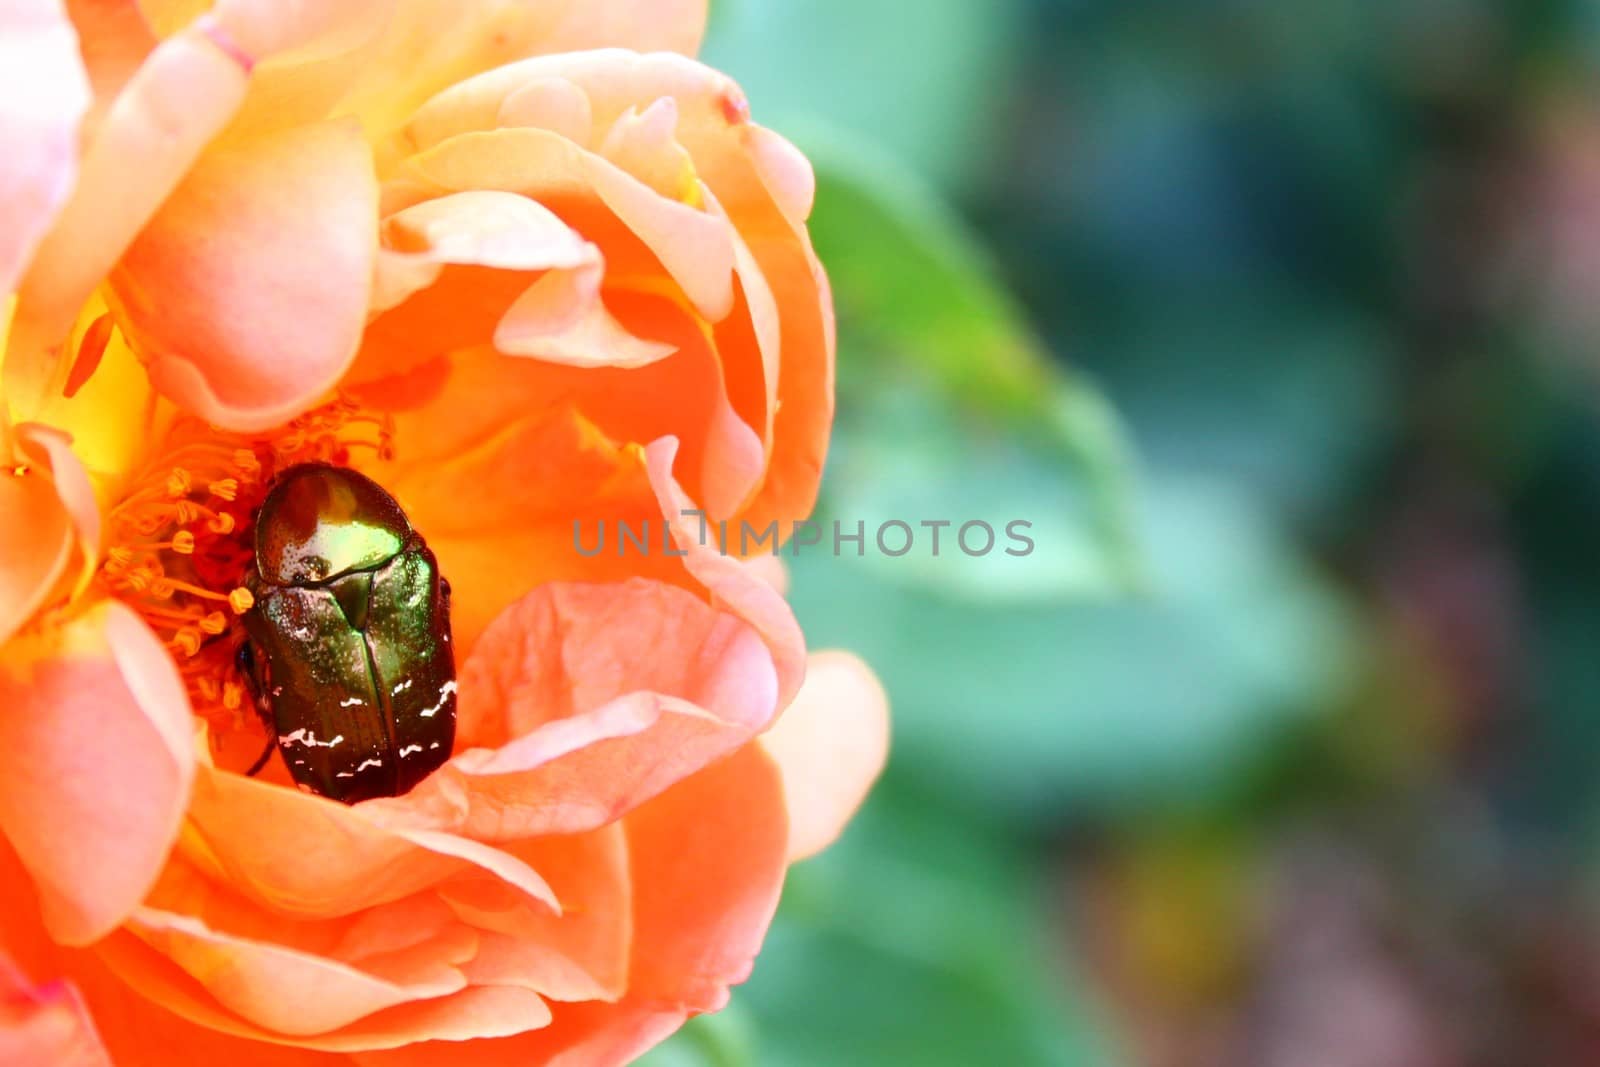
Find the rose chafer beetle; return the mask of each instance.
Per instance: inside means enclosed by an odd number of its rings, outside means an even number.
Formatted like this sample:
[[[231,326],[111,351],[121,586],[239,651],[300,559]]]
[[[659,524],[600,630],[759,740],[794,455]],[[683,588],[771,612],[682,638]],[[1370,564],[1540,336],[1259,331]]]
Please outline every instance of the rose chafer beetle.
[[[350,469],[310,462],[288,468],[274,480],[256,516],[253,561],[243,581],[256,601],[242,618],[247,638],[238,652],[241,669],[255,691],[257,706],[296,783],[314,792],[346,803],[405,793],[450,757],[455,727],[456,683],[449,617],[449,590],[432,553],[395,500],[372,480]],[[251,772],[266,762],[272,743]]]

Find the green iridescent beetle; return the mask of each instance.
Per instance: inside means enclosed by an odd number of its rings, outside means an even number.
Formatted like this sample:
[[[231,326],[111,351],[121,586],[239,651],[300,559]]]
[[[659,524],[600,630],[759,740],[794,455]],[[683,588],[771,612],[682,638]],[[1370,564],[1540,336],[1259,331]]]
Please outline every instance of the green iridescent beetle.
[[[345,468],[313,463],[289,467],[274,480],[256,517],[254,561],[244,580],[256,603],[242,618],[247,637],[240,650],[240,667],[255,691],[257,705],[294,780],[306,789],[346,803],[405,793],[450,757],[454,737],[457,688],[449,618],[449,586],[440,575],[436,558],[393,497],[369,478]],[[270,757],[271,744],[251,774]]]

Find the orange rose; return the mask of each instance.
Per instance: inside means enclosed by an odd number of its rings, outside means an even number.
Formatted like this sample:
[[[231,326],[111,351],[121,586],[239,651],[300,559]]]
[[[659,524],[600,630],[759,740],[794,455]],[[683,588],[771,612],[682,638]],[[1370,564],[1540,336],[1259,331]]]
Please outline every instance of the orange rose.
[[[232,2],[84,5],[69,22],[56,2],[29,0],[0,13],[0,130],[18,150],[0,165],[0,282],[12,296],[0,392],[0,943],[33,982],[82,993],[115,1063],[623,1063],[696,1013],[717,1009],[751,967],[789,862],[829,843],[883,761],[883,697],[864,666],[838,653],[807,658],[788,606],[756,569],[703,544],[686,510],[762,524],[803,518],[815,494],[831,413],[832,308],[805,232],[811,172],[793,148],[751,123],[732,83],[680,55],[566,51],[602,45],[693,50],[704,4],[541,0],[518,4]],[[243,774],[266,739],[234,664],[253,509],[277,471],[307,458],[357,467],[390,489],[434,550],[452,586],[459,707],[455,756],[408,795],[347,806],[293,788],[280,760],[253,779]],[[655,524],[652,553],[577,552],[572,522]],[[0,1017],[0,1046],[34,1040],[36,1012]]]

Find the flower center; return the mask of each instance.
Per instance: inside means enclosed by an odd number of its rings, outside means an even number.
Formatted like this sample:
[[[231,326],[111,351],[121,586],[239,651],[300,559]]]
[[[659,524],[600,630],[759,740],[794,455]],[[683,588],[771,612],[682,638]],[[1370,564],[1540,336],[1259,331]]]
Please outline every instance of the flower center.
[[[225,433],[192,418],[181,418],[169,432],[158,454],[137,474],[126,495],[108,514],[105,557],[96,579],[104,590],[133,608],[164,641],[177,660],[195,713],[207,719],[214,740],[239,731],[259,732],[251,696],[235,663],[244,632],[237,617],[252,608],[253,598],[242,582],[254,558],[254,516],[278,472],[299,463],[318,462],[348,466],[355,452],[366,450],[388,460],[393,454],[393,419],[369,413],[342,397],[261,435]]]

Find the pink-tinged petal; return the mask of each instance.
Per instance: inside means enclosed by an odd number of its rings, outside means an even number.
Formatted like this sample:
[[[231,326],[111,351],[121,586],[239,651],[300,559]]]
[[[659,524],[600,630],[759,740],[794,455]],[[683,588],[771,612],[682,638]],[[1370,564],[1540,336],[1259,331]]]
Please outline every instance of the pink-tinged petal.
[[[495,125],[509,127],[529,127],[546,129],[580,146],[587,147],[593,135],[592,117],[587,95],[573,83],[560,77],[530,82],[508,94],[500,104]]]
[[[746,562],[747,571],[772,588],[781,596],[787,596],[791,580],[788,568],[780,556],[764,554],[750,557]]]
[[[750,123],[743,94],[726,76],[683,57],[609,50],[529,59],[479,76],[440,94],[421,109],[408,127],[421,166],[459,154],[462,160],[487,147],[445,149],[454,142],[497,136],[472,131],[494,130],[509,99],[526,85],[558,80],[574,84],[589,102],[593,128],[608,131],[642,101],[670,98],[677,108],[676,142],[686,150],[707,193],[707,217],[726,217],[745,248],[734,259],[746,304],[729,316],[696,304],[715,325],[730,398],[745,422],[759,430],[769,449],[764,477],[753,496],[739,500],[744,516],[759,527],[776,518],[785,522],[811,511],[821,474],[832,420],[835,338],[832,305],[826,277],[812,250],[803,220],[814,196],[814,177],[802,156],[776,135]],[[503,177],[531,180],[533,152],[527,160],[509,161]],[[464,182],[471,169],[465,166],[451,179]],[[712,504],[708,495],[692,486],[696,498]],[[546,180],[557,171],[546,163]]]
[[[601,253],[542,205],[517,194],[484,190],[459,193],[423,202],[396,213],[384,223],[386,247],[379,259],[373,306],[382,312],[369,328],[350,378],[362,382],[403,373],[448,353],[493,342],[504,353],[588,366],[638,366],[671,354],[673,346],[636,338],[619,325],[601,301],[600,284],[604,269]]]
[[[142,907],[129,920],[128,929],[200,983],[221,1005],[262,1028],[291,1036],[324,1034],[378,1011],[415,1000],[439,997],[465,989],[465,978],[455,969],[441,964],[403,984],[381,979],[354,967],[320,956],[223,934],[190,917]]]
[[[39,424],[23,424],[15,429],[15,437],[21,457],[35,468],[49,471],[57,496],[70,521],[79,550],[81,574],[73,595],[84,593],[97,565],[100,543],[101,517],[94,488],[85,469],[73,451],[71,439],[64,433]]]
[[[790,826],[789,860],[801,860],[824,849],[839,836],[881,772],[888,754],[889,734],[888,698],[871,669],[856,656],[842,651],[824,651],[811,655],[806,678],[796,698],[760,742],[781,768]]]
[[[775,322],[782,365],[765,360],[770,457],[759,493],[745,504],[745,518],[761,526],[775,517],[785,521],[809,513],[816,497],[832,422],[835,338],[832,302],[825,273],[815,257],[803,222],[814,197],[814,177],[805,159],[778,135],[748,122],[748,110],[737,87],[716,71],[676,56],[620,57],[610,53],[554,57],[534,61],[540,77],[561,77],[576,83],[590,97],[595,124],[611,122],[637,101],[669,94],[678,105],[677,138],[694,160],[699,175],[740,236],[782,313]],[[737,398],[745,393],[738,367],[729,367],[730,391]],[[759,323],[765,314],[752,296],[751,314]],[[749,419],[750,403],[739,404]],[[475,80],[487,84],[494,74]]]
[[[92,103],[83,123],[84,143],[92,143],[107,110],[158,43],[136,0],[65,0],[65,5],[78,36],[78,50],[82,57],[92,91]]]
[[[224,46],[234,49],[253,61],[341,54],[371,39],[390,15],[394,0],[344,0],[338,4],[307,3],[302,0],[138,0],[138,6],[156,35],[168,38],[192,27],[200,19],[204,31],[219,36]]]
[[[507,270],[565,270],[587,266],[598,259],[597,250],[538,201],[502,190],[482,189],[429,199],[384,218],[384,242],[389,249],[435,264],[463,264]]]
[[[718,1009],[727,1002],[728,986],[746,978],[772,919],[784,879],[787,831],[781,779],[777,768],[758,746],[746,746],[731,757],[691,776],[631,814],[625,822],[636,888],[634,950],[629,993],[620,1003],[556,1004],[552,1023],[541,1031],[501,1040],[475,1040],[452,1046],[424,1045],[356,1057],[362,1067],[428,1067],[447,1058],[452,1067],[494,1067],[515,1062],[547,1067],[622,1067],[674,1032],[689,1014]]]
[[[423,984],[456,977],[452,970],[472,958],[477,948],[477,933],[461,921],[432,888],[394,902],[376,905],[350,916],[304,919],[260,904],[216,876],[216,871],[175,854],[145,901],[146,916],[179,916],[199,922],[216,937],[276,947],[350,966],[368,976],[399,985]],[[140,926],[138,918],[129,920],[129,929]]]
[[[531,58],[502,66],[452,86],[420,107],[406,128],[416,150],[425,152],[460,134],[494,129],[506,101],[528,85],[557,78],[575,85],[588,98],[594,131],[610,131],[631,112],[664,98],[672,100],[677,110],[674,140],[683,147],[703,175],[706,162],[720,166],[727,153],[749,154],[743,140],[750,128],[749,107],[742,91],[728,76],[684,56],[661,53],[641,54],[614,47]]]
[[[550,1024],[553,1012],[539,995],[516,987],[473,986],[449,997],[412,1003],[370,1017],[321,1042],[321,1047],[346,1051],[390,1048],[431,1041],[455,1043],[474,1039],[506,1037],[540,1029]]]
[[[779,770],[757,746],[746,746],[729,758],[691,776],[629,815],[625,823],[636,890],[634,948],[628,995],[618,1003],[556,1004],[552,1023],[541,1031],[502,1040],[477,1040],[450,1047],[427,1045],[356,1057],[362,1067],[426,1067],[446,1057],[453,1067],[487,1067],[510,1063],[542,1064],[546,1067],[621,1067],[673,1033],[688,1015],[724,1006],[730,985],[746,979],[775,911],[785,872],[786,819]]]
[[[180,2],[160,7],[184,10],[163,11],[158,18],[163,27],[180,28],[195,18],[195,9],[212,8],[203,16],[217,45],[246,58],[266,57],[252,67],[248,92],[218,139],[250,138],[348,113],[339,104],[365,79],[375,77],[373,66],[382,51],[381,39],[397,5],[396,0],[339,0],[335,3],[306,3],[301,0],[281,0],[221,0],[217,4]],[[391,66],[383,71],[394,82],[405,75]]]
[[[545,6],[555,15],[552,26],[540,42],[542,52],[553,53],[612,47],[627,48],[642,52],[669,51],[691,56],[697,52],[704,32],[708,9],[707,0],[558,0]]]
[[[66,950],[45,934],[33,885],[4,840],[0,837],[0,915],[0,952],[7,952],[38,981],[70,981],[81,994],[116,1067],[167,1067],[181,1063],[224,1063],[236,1067],[348,1067],[348,1060],[336,1061],[320,1053],[306,1053],[226,1035],[179,1018],[153,1003],[121,978],[109,972],[90,950]],[[129,936],[119,932],[112,937]]]
[[[523,195],[493,190],[474,190],[427,200],[395,213],[383,222],[385,249],[379,260],[373,307],[383,314],[370,327],[352,376],[358,381],[405,372],[440,355],[494,341],[501,352],[587,366],[637,366],[671,354],[672,346],[635,339],[617,323],[599,300],[604,263],[600,250],[577,234],[548,209]],[[445,277],[449,265],[479,269],[459,270]]]
[[[786,706],[798,690],[805,668],[805,639],[784,598],[771,586],[753,575],[746,564],[722,551],[720,533],[715,526],[693,517],[698,509],[673,478],[672,469],[678,442],[667,437],[646,447],[646,459],[650,480],[679,549],[686,553],[682,561],[693,577],[709,590],[713,606],[731,611],[754,626],[770,649],[778,671],[780,706]]]
[[[29,1067],[112,1067],[79,992],[70,983],[58,980],[36,987],[0,954],[0,1063]]]
[[[381,1052],[359,1053],[352,1057],[360,1067],[435,1067],[443,1061],[453,1067],[504,1067],[508,1064],[538,1065],[542,1067],[619,1067],[630,1063],[680,1028],[687,1014],[628,1002],[613,1004],[591,1002],[556,1006],[553,1023],[540,1031],[499,1040],[473,1040],[451,1045],[423,1044]]]
[[[782,364],[782,315],[771,288],[742,235],[736,237],[736,302],[733,313],[713,327],[713,337],[723,370],[730,406],[746,424],[759,431],[764,453],[762,477],[766,475],[765,453],[772,451]],[[712,193],[705,196],[718,212],[724,211]],[[741,507],[750,501],[742,497]]]
[[[251,432],[282,422],[310,405],[335,384],[353,359],[364,326],[377,240],[376,183],[360,128],[343,121],[280,132],[209,154],[155,216],[111,276],[111,287],[134,348],[146,362],[154,385],[183,408],[225,428]]]
[[[545,203],[601,244],[613,260],[619,252],[611,242],[568,217],[566,201],[598,201],[668,271],[697,311],[714,322],[723,318],[731,311],[734,256],[732,232],[725,220],[664,196],[612,163],[547,130],[520,127],[466,132],[437,144],[406,161],[405,172],[415,184],[408,196],[474,189],[499,189],[525,194]],[[500,97],[491,102],[498,110]]]
[[[751,124],[720,136],[704,122],[693,150],[716,204],[726,212],[744,243],[739,264],[740,278],[746,285],[761,358],[759,387],[765,399],[769,458],[763,482],[754,498],[746,502],[745,517],[754,524],[806,515],[813,507],[825,460],[834,410],[835,323],[828,279],[813,251],[799,210],[811,185],[810,168],[794,158],[782,166],[763,156],[774,153],[765,131]],[[753,406],[758,387],[752,373],[757,365],[753,359],[729,365],[730,391],[745,398],[741,411]]]
[[[78,127],[90,103],[89,84],[78,52],[76,32],[58,0],[13,0],[0,9],[0,142],[8,146],[0,159],[0,295],[12,292],[37,246],[71,192],[78,168]]]
[[[105,115],[95,141],[83,159],[76,187],[46,240],[39,247],[21,287],[4,368],[4,388],[13,405],[29,415],[60,390],[68,372],[61,345],[79,310],[160,203],[176,186],[212,136],[224,125],[244,96],[249,74],[197,27],[162,42],[128,82]]]
[[[608,585],[547,584],[507,609],[485,632],[460,672],[459,746],[494,745],[461,753],[407,797],[368,805],[378,816],[406,820],[420,811],[451,818],[450,826],[479,840],[514,840],[552,833],[575,833],[600,827],[740,745],[767,724],[776,712],[776,682],[770,653],[752,628],[737,617],[714,610],[684,589],[636,579]]]
[[[815,201],[816,185],[815,173],[808,159],[788,140],[771,130],[752,123],[745,137],[745,144],[762,183],[786,218],[797,227],[809,218]]]
[[[551,271],[524,292],[502,318],[494,333],[494,348],[507,355],[522,356],[587,369],[611,366],[628,370],[659,361],[677,351],[673,344],[637,338],[619,323],[601,300],[603,265],[598,262],[577,270]]]
[[[657,1006],[698,1012],[718,1010],[727,1003],[728,987],[747,978],[775,911],[786,871],[788,831],[780,771],[759,746],[753,745],[691,777],[629,815],[625,824],[630,843],[636,894],[634,956],[629,996]]]
[[[541,998],[529,991],[509,987],[467,988],[444,996],[400,1003],[324,1033],[287,1033],[262,1027],[223,1007],[193,975],[131,933],[118,931],[95,949],[101,961],[118,977],[165,1010],[201,1027],[236,1037],[329,1052],[341,1052],[391,1048],[429,1040],[460,1041],[473,1037],[517,1034],[548,1024],[552,1014]],[[349,998],[354,985],[337,985],[325,970],[319,980],[336,989],[339,998]],[[310,1015],[289,1023],[296,1030],[305,1030]],[[304,1004],[309,998],[304,989],[288,1002]]]
[[[664,96],[651,103],[642,112],[632,106],[617,119],[599,147],[598,153],[666,198],[688,201],[696,194],[697,177],[693,161],[676,139],[678,109],[674,98]]]
[[[524,906],[508,908],[452,894],[449,906],[480,931],[477,955],[462,968],[474,985],[512,985],[532,990],[553,1001],[572,1002],[592,1000],[615,1001],[625,992],[632,935],[632,886],[626,838],[619,825],[611,825],[589,833],[547,836],[502,846],[544,874],[562,903],[562,915]]]
[[[447,86],[528,56],[618,45],[646,51],[673,50],[691,54],[697,47],[705,22],[707,0],[545,0],[509,4],[500,0],[400,0],[380,39],[358,52],[355,59],[296,71],[290,103],[299,103],[307,80],[314,83],[316,101],[330,101],[327,82],[339,88],[333,113],[356,115],[381,145],[421,104]],[[403,143],[379,151],[386,163],[404,150]],[[269,108],[256,108],[253,92],[250,110],[256,119],[271,117]]]
[[[74,527],[47,471],[30,467],[20,474],[10,466],[0,467],[0,556],[0,646],[4,644],[42,604],[66,570],[74,543]]]
[[[311,918],[337,917],[401,899],[447,880],[472,876],[501,884],[544,909],[560,908],[551,888],[535,871],[511,855],[476,842],[432,831],[381,826],[360,809],[209,767],[200,768],[181,850],[201,867],[211,866],[240,893],[288,916]]]
[[[51,631],[11,641],[0,661],[0,825],[38,886],[47,924],[55,938],[71,945],[91,942],[119,924],[138,904],[155,881],[178,830],[195,771],[186,688],[167,650],[131,610],[110,600]]]
[[[597,250],[544,206],[524,196],[496,190],[474,190],[428,200],[395,213],[383,222],[386,247],[439,264],[453,263],[532,272],[585,266],[597,261]]]

